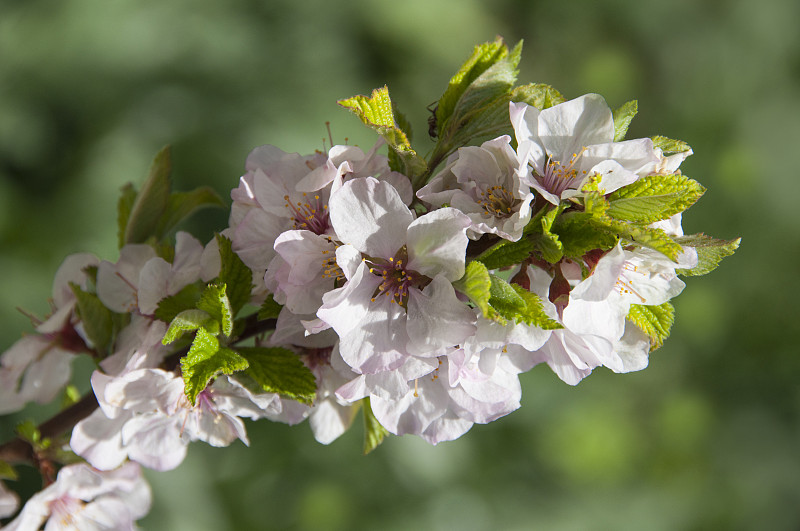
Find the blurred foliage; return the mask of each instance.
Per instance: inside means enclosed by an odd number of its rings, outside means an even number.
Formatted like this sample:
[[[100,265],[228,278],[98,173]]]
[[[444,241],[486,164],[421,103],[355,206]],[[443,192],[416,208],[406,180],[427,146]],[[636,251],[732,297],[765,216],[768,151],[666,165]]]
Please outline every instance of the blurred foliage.
[[[358,427],[328,448],[315,443],[307,426],[292,428],[264,421],[250,425],[251,448],[238,444],[222,450],[195,443],[186,462],[173,473],[151,473],[155,505],[142,524],[145,529],[616,529],[797,529],[800,525],[800,356],[795,331],[800,220],[795,203],[800,187],[791,159],[800,141],[800,4],[791,0],[611,1],[437,0],[327,2],[144,0],[89,1],[6,0],[0,4],[0,327],[0,348],[6,348],[30,327],[15,306],[45,314],[53,274],[66,254],[83,250],[116,260],[115,207],[118,191],[128,180],[140,185],[153,155],[167,142],[173,145],[175,190],[209,184],[225,197],[235,187],[249,149],[266,142],[301,154],[322,148],[329,119],[335,140],[371,147],[374,135],[334,102],[388,84],[394,101],[416,127],[416,147],[425,153],[426,106],[439,98],[449,78],[474,45],[501,34],[511,43],[525,39],[520,82],[548,82],[571,98],[587,92],[603,93],[612,108],[636,97],[640,106],[628,138],[660,134],[688,141],[696,152],[681,168],[709,190],[683,220],[687,233],[703,231],[720,238],[744,237],[741,249],[711,276],[687,279],[688,289],[675,302],[677,317],[672,336],[644,372],[620,376],[600,369],[574,389],[562,383],[543,366],[523,377],[523,408],[489,426],[477,426],[460,440],[434,448],[415,438],[393,438],[364,458]],[[225,213],[208,210],[190,228],[204,239],[227,222]],[[18,417],[0,418],[0,436],[5,440]],[[23,470],[18,488],[30,491],[35,479]],[[90,363],[79,362],[84,391]],[[27,413],[43,418],[50,410],[33,407]]]

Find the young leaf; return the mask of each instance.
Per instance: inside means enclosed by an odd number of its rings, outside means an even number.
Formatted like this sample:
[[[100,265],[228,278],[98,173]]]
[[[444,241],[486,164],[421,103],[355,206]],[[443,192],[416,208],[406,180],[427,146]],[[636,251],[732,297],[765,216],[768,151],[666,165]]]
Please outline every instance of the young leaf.
[[[283,307],[275,301],[271,293],[266,299],[260,308],[258,314],[258,319],[260,320],[273,319],[278,317]]]
[[[636,243],[662,253],[673,261],[677,261],[678,256],[683,252],[681,245],[677,243],[662,230],[620,221],[609,218],[603,219],[594,218],[590,221],[600,230]]]
[[[561,324],[551,318],[545,313],[542,302],[538,295],[516,284],[509,284],[525,302],[525,309],[521,311],[513,318],[518,322],[523,322],[529,325],[533,325],[546,330],[550,330],[564,328]]]
[[[631,184],[617,190],[608,197],[609,204],[608,215],[617,219],[647,224],[666,219],[689,208],[704,194],[705,188],[697,182],[681,174],[663,175],[656,175],[644,177]]]
[[[365,437],[364,441],[363,454],[367,455],[380,445],[389,433],[387,429],[380,424],[372,411],[369,397],[362,399],[364,417]]]
[[[280,394],[310,405],[316,397],[316,379],[312,372],[308,369],[294,352],[281,348],[249,347],[242,347],[237,350],[250,363],[247,372],[265,391]]]
[[[516,87],[511,91],[509,101],[525,103],[541,110],[548,108],[566,101],[563,95],[551,86],[546,84],[529,84]]]
[[[120,249],[126,244],[126,230],[137,195],[136,191],[131,183],[127,183],[122,189],[117,206],[118,236],[118,246]]]
[[[525,238],[523,238],[515,242],[504,240],[488,249],[475,259],[485,264],[486,269],[496,269],[521,263],[524,260],[534,251],[534,243]]]
[[[737,238],[733,240],[726,240],[716,239],[701,233],[697,234],[674,238],[679,245],[692,247],[697,251],[698,257],[698,265],[692,269],[682,269],[676,270],[678,274],[689,276],[697,276],[704,275],[714,270],[719,264],[722,259],[733,254],[740,245],[741,238]]]
[[[527,307],[526,302],[509,283],[499,277],[490,274],[491,281],[490,296],[489,304],[503,317],[509,319],[515,319],[525,311]]]
[[[171,183],[170,175],[171,171],[170,149],[168,145],[156,155],[150,169],[148,177],[131,208],[131,212],[126,225],[124,243],[143,243],[150,237],[156,235],[159,221],[166,210],[169,202]]]
[[[559,239],[557,234],[551,232],[555,220],[567,205],[562,203],[562,204],[546,213],[541,219],[540,224],[542,229],[533,240],[535,247],[541,254],[544,259],[551,263],[557,263],[563,256],[563,245]]]
[[[248,266],[244,264],[237,254],[232,251],[232,245],[231,240],[224,236],[217,234],[216,238],[219,246],[221,261],[221,269],[219,277],[219,282],[226,285],[226,291],[230,304],[232,315],[234,318],[239,311],[250,299],[250,295],[253,287],[252,280],[252,273]]]
[[[558,218],[553,227],[553,231],[561,242],[564,256],[571,258],[580,258],[589,251],[597,249],[605,250],[613,248],[617,242],[617,237],[606,232],[598,231],[592,221],[594,217],[591,213],[569,212]]]
[[[450,118],[463,94],[471,84],[489,68],[508,55],[508,49],[502,38],[498,37],[494,42],[489,42],[475,46],[473,53],[450,80],[447,88],[438,103],[435,113],[438,133],[440,137],[446,123]]]
[[[632,120],[638,112],[638,100],[631,100],[620,107],[613,112],[613,118],[615,130],[614,142],[620,142],[625,138],[627,131]]]
[[[359,117],[363,123],[374,130],[384,138],[389,146],[394,150],[405,165],[405,174],[410,177],[424,174],[427,169],[427,164],[412,148],[406,134],[397,124],[394,117],[392,101],[389,96],[388,88],[385,86],[373,91],[370,97],[360,95],[338,101],[339,105],[348,109]]]
[[[182,311],[195,308],[197,303],[200,299],[203,288],[201,283],[197,282],[188,285],[183,288],[176,294],[166,297],[160,301],[154,315],[158,319],[163,321],[169,323]]]
[[[651,137],[654,147],[661,149],[664,154],[682,153],[691,149],[691,147],[685,141],[671,139],[663,136],[655,136]]]
[[[466,266],[464,276],[454,283],[454,287],[469,298],[482,313],[488,319],[493,312],[489,306],[489,302],[491,295],[491,278],[485,265],[478,261],[471,261]]]
[[[18,476],[16,471],[13,466],[6,462],[7,461],[0,460],[0,479],[11,480],[16,480]]]
[[[248,361],[236,352],[230,349],[220,346],[216,337],[201,327],[197,329],[197,333],[188,354],[181,359],[181,369],[185,387],[184,393],[194,406],[198,394],[204,390],[212,379],[222,374],[231,374],[248,368]]]
[[[674,321],[674,308],[668,301],[660,305],[650,306],[632,304],[627,319],[647,334],[651,339],[651,351],[660,347],[669,335],[671,327]]]
[[[200,187],[190,192],[174,192],[170,195],[166,209],[159,221],[156,233],[159,238],[164,236],[182,221],[201,209],[208,208],[213,208],[226,207],[224,200],[220,197],[218,193],[211,188],[207,187]]]
[[[219,285],[211,284],[204,291],[197,304],[198,309],[206,312],[221,325],[223,333],[227,336],[231,335],[233,328],[233,319],[231,306],[226,293],[226,284]]]
[[[198,309],[190,309],[179,313],[171,322],[162,340],[163,345],[169,344],[180,338],[184,333],[202,329],[215,336],[219,334],[220,328],[220,322],[205,311]]]
[[[77,312],[82,322],[85,331],[88,338],[92,343],[97,351],[104,354],[107,353],[111,343],[114,331],[113,312],[103,305],[97,295],[83,291],[76,283],[70,283],[70,287],[75,295],[77,302]]]

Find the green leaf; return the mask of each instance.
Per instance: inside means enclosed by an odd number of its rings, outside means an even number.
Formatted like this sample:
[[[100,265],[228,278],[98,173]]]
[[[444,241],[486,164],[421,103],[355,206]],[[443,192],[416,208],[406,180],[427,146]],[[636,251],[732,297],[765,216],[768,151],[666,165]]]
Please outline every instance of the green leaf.
[[[258,320],[274,319],[278,317],[283,307],[283,306],[274,301],[273,295],[271,293],[266,299],[260,308],[258,314]]]
[[[533,325],[546,330],[550,330],[564,328],[561,324],[551,318],[545,313],[541,298],[537,295],[522,287],[516,284],[510,284],[516,292],[525,302],[525,308],[512,318],[518,322],[523,322],[529,325]]]
[[[524,238],[514,242],[504,240],[488,249],[475,259],[485,264],[486,269],[497,269],[521,263],[524,260],[530,256],[534,249],[534,245],[532,241]]]
[[[472,83],[492,66],[502,59],[508,56],[508,48],[501,37],[497,37],[495,41],[475,46],[473,53],[450,80],[447,88],[438,103],[435,114],[436,118],[438,135],[441,136],[446,123],[450,118],[463,94]]]
[[[683,252],[681,245],[677,243],[661,229],[650,228],[646,226],[620,221],[609,218],[603,219],[599,219],[595,217],[591,221],[597,228],[597,229],[646,247],[653,249],[665,255],[673,261],[677,261],[678,256]]]
[[[632,120],[638,112],[638,100],[631,100],[620,107],[613,112],[613,118],[615,130],[614,142],[620,142],[625,138],[627,131]]]
[[[497,276],[490,274],[491,283],[489,304],[503,317],[509,319],[514,319],[527,309],[526,302],[509,283]]]
[[[482,137],[494,137],[511,129],[508,114],[508,104],[510,100],[510,92],[516,80],[522,45],[522,41],[511,51],[498,39],[501,47],[496,55],[489,50],[489,62],[484,63],[479,60],[475,65],[480,65],[481,73],[473,77],[477,70],[467,68],[470,73],[461,79],[457,73],[456,84],[451,79],[452,94],[450,87],[441,100],[437,112],[438,133],[439,139],[432,155],[430,165],[432,170],[456,149]],[[458,96],[451,108],[452,97]]]
[[[197,304],[198,309],[206,312],[221,325],[222,331],[225,335],[230,337],[233,329],[233,320],[231,306],[226,293],[226,284],[210,284],[204,291]]]
[[[393,105],[389,95],[388,88],[386,86],[373,90],[370,97],[359,95],[346,99],[338,101],[339,105],[348,109],[359,117],[363,123],[374,130],[385,139],[388,145],[395,151],[405,167],[403,173],[411,178],[424,174],[427,169],[427,164],[412,148],[406,134],[396,123],[393,111]]]
[[[30,443],[35,446],[37,446],[42,442],[41,433],[39,429],[33,420],[28,419],[16,425],[15,430],[16,434],[22,439]]]
[[[671,327],[674,321],[674,308],[668,301],[660,305],[650,306],[632,304],[627,319],[639,328],[649,336],[651,340],[651,351],[660,347],[669,335]]]
[[[567,205],[563,203],[557,207],[550,210],[542,217],[540,222],[542,230],[533,241],[536,249],[547,262],[556,263],[563,257],[563,245],[559,239],[558,235],[551,232],[555,220]]]
[[[219,334],[220,328],[220,322],[207,312],[199,309],[190,309],[181,312],[172,320],[162,340],[163,345],[170,344],[178,339],[186,332],[190,332],[201,329],[215,336]]]
[[[595,249],[607,250],[613,248],[618,240],[616,236],[603,231],[598,231],[593,222],[594,217],[591,213],[569,212],[558,218],[554,225],[553,230],[561,243],[564,256],[571,258],[578,258]]]
[[[733,240],[727,240],[717,239],[701,233],[675,238],[676,242],[681,245],[692,247],[697,251],[698,257],[698,265],[692,269],[679,269],[676,273],[687,276],[697,276],[704,275],[714,270],[719,264],[722,259],[733,254],[738,248],[742,238],[737,238]]]
[[[528,104],[540,110],[543,110],[566,101],[563,95],[551,86],[546,84],[529,84],[516,87],[511,91],[509,99],[514,102],[519,102]]]
[[[685,141],[671,139],[663,136],[655,136],[651,137],[654,147],[661,149],[664,154],[682,153],[691,149],[691,147]]]
[[[154,315],[159,320],[169,323],[182,311],[195,308],[204,288],[200,282],[196,282],[188,285],[183,288],[176,294],[166,297],[160,301]]]
[[[249,301],[253,286],[252,281],[252,273],[248,266],[244,264],[237,254],[232,251],[232,245],[231,240],[224,236],[217,234],[216,238],[219,246],[221,261],[221,269],[219,277],[220,283],[226,284],[226,291],[230,303],[232,316],[236,316],[241,308]]]
[[[7,461],[0,460],[0,479],[16,481],[18,477],[17,473],[13,466],[6,462]]]
[[[478,261],[471,261],[466,266],[464,276],[454,283],[454,288],[467,296],[481,311],[484,317],[490,318],[494,311],[489,307],[489,302],[491,295],[491,278],[485,265]]]
[[[206,208],[224,208],[227,206],[225,202],[216,191],[209,187],[200,187],[190,192],[174,192],[170,195],[166,209],[161,217],[157,228],[156,233],[159,238],[163,237],[181,222],[199,210]]]
[[[170,149],[168,145],[156,155],[150,169],[148,177],[131,208],[131,212],[126,225],[124,243],[142,243],[152,236],[157,235],[157,228],[161,218],[168,206],[170,197],[171,183],[170,175],[171,171]]]
[[[132,184],[128,183],[121,189],[121,193],[118,201],[117,208],[118,234],[118,246],[120,249],[126,244],[126,233],[127,227],[135,201],[136,201],[137,193]]]
[[[84,291],[76,283],[70,283],[70,287],[76,297],[77,303],[77,312],[83,324],[87,336],[94,346],[97,351],[104,354],[108,353],[114,332],[113,312],[103,305],[97,295]]]
[[[384,427],[379,422],[372,411],[369,396],[361,400],[364,417],[365,436],[364,441],[363,454],[367,455],[380,445],[390,432]]]
[[[316,397],[316,379],[312,372],[308,369],[294,352],[283,348],[247,347],[238,348],[239,353],[246,358],[250,365],[247,374],[253,378],[266,391],[280,394],[310,405]]]
[[[248,368],[248,361],[238,353],[230,349],[220,346],[216,337],[201,327],[197,329],[197,333],[189,351],[181,360],[181,369],[185,387],[185,395],[194,406],[198,394],[204,390],[212,379],[222,374],[231,374]]]
[[[608,215],[617,219],[647,224],[666,219],[689,208],[703,195],[706,189],[697,182],[681,174],[661,175],[656,174],[644,177],[631,184],[617,190],[608,197],[609,204]]]

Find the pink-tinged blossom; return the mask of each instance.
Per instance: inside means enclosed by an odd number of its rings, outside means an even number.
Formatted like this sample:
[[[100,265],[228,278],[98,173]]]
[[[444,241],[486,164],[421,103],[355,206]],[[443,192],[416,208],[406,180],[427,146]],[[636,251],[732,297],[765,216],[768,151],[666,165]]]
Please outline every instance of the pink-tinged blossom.
[[[609,193],[621,187],[632,183],[642,176],[655,170],[661,159],[654,149],[652,141],[646,138],[617,142],[613,142],[615,131],[612,113],[604,99],[596,94],[589,94],[540,111],[523,103],[510,103],[511,120],[518,143],[518,153],[520,158],[528,160],[532,171],[524,180],[550,203],[557,204],[563,199],[576,196],[591,177],[599,178],[599,189]]]
[[[28,500],[19,515],[3,529],[7,531],[30,531],[39,530],[43,524],[46,531],[80,531],[105,530],[124,531],[137,529],[134,522],[146,515],[151,506],[151,491],[136,463],[127,463],[119,468],[102,472],[83,464],[68,465],[60,470],[55,482]]]
[[[86,289],[87,279],[86,268],[98,265],[98,258],[88,254],[76,254],[66,258],[55,275],[52,293],[52,314],[43,322],[37,324],[35,333],[22,338],[0,356],[0,415],[20,410],[29,401],[44,403],[50,402],[69,381],[71,373],[71,362],[76,353],[88,351],[91,344],[83,334],[82,327],[75,312],[76,299],[70,284],[75,284],[82,289]]]
[[[0,518],[5,518],[15,514],[19,506],[19,496],[14,492],[8,489],[1,480],[0,482]]]
[[[533,196],[528,185],[521,181],[520,176],[528,172],[526,159],[521,161],[510,145],[510,136],[504,135],[493,140],[487,141],[480,146],[469,146],[460,148],[448,160],[446,167],[433,178],[428,184],[418,191],[417,196],[424,201],[438,207],[448,204],[468,215],[472,222],[467,234],[473,239],[478,239],[482,234],[491,233],[512,241],[518,240],[531,217],[531,203]]]
[[[302,420],[302,416],[284,409],[280,396],[270,393],[254,394],[237,382],[222,375],[197,396],[195,406],[185,397],[183,380],[172,373],[156,368],[143,367],[145,357],[138,355],[132,358],[123,373],[113,378],[96,370],[92,377],[92,385],[101,407],[74,427],[70,445],[75,452],[99,469],[109,469],[117,466],[127,458],[159,471],[176,468],[184,459],[188,442],[202,440],[213,446],[227,446],[237,438],[248,444],[244,425],[239,416],[255,419],[264,417],[291,422]]]
[[[393,369],[402,365],[408,356],[436,357],[444,349],[460,342],[474,333],[474,314],[457,297],[451,282],[463,276],[469,217],[452,208],[443,208],[416,219],[392,185],[370,178],[349,180],[331,199],[331,221],[342,244],[336,251],[337,263],[347,280],[342,286],[326,293],[317,316],[339,334],[342,358],[358,373],[374,373]]]

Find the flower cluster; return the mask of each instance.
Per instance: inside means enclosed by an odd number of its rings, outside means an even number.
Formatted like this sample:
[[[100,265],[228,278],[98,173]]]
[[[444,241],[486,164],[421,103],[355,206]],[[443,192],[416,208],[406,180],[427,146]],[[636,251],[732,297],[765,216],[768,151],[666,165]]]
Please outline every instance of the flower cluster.
[[[229,225],[206,245],[184,232],[171,233],[179,221],[198,209],[223,203],[210,189],[170,193],[168,150],[160,152],[141,191],[125,188],[119,203],[120,258],[114,263],[83,254],[69,257],[55,276],[52,314],[0,357],[0,415],[19,410],[28,402],[51,402],[70,381],[70,361],[77,355],[90,355],[98,365],[91,378],[92,393],[61,414],[75,416],[71,433],[52,432],[50,425],[20,431],[20,440],[0,446],[1,460],[22,442],[50,485],[25,504],[8,529],[70,528],[132,528],[151,501],[138,467],[169,471],[183,462],[189,442],[200,440],[217,447],[248,440],[243,418],[299,423],[307,419],[317,440],[328,445],[347,430],[361,409],[367,423],[365,451],[373,449],[388,433],[417,435],[433,444],[458,438],[476,424],[487,424],[521,407],[520,374],[546,363],[562,381],[574,386],[600,365],[619,373],[641,370],[669,333],[674,313],[669,301],[685,288],[679,276],[708,273],[739,243],[682,233],[681,216],[705,191],[678,168],[691,151],[685,143],[661,137],[623,140],[637,107],[632,101],[613,112],[598,94],[567,100],[547,85],[511,86],[519,53],[499,41],[479,46],[450,84],[431,117],[430,130],[437,143],[426,160],[412,150],[407,130],[397,124],[387,88],[339,102],[382,136],[369,152],[344,144],[303,157],[269,145],[253,149],[232,198]],[[15,513],[19,500],[0,483],[0,518]],[[13,469],[0,460],[0,477],[13,477]],[[55,477],[55,467],[77,458],[87,463],[64,466]]]

